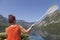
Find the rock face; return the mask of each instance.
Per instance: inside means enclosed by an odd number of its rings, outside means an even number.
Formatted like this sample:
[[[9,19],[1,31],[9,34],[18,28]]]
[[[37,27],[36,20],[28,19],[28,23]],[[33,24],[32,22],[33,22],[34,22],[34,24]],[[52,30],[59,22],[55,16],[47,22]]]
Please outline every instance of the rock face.
[[[53,12],[55,13],[47,14],[41,21],[34,29],[36,30],[37,34],[41,35],[43,37],[47,40],[60,40],[60,10],[56,10],[58,11]]]

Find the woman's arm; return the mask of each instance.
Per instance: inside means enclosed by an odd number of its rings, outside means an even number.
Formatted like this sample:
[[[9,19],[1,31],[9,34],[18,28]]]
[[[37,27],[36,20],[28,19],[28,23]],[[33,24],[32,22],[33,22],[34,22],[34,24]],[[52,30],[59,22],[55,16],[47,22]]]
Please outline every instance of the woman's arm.
[[[32,26],[27,29],[27,30],[21,26],[20,25],[21,32],[26,33],[28,33],[32,28]]]

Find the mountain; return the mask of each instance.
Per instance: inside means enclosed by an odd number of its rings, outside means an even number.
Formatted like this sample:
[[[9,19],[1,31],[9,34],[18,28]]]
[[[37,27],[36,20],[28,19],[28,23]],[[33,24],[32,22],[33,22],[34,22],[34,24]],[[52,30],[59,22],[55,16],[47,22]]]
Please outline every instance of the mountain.
[[[8,23],[6,19],[6,18],[1,15],[0,16],[0,32],[6,31],[5,30],[5,29]]]
[[[4,16],[0,15],[0,32],[4,32],[6,27],[7,27],[8,23],[7,17],[6,19]],[[16,23],[22,26],[27,29],[28,28],[35,22],[27,22],[23,20],[16,20]]]
[[[42,36],[46,38],[44,39],[50,40],[48,39],[53,40],[58,40],[59,39],[60,40],[60,10],[57,10],[53,13],[47,14],[40,22],[37,26],[38,27],[35,27],[37,33]]]
[[[16,21],[17,23],[18,24],[22,26],[27,29],[28,28],[35,22],[27,22],[23,20],[18,20]]]
[[[0,22],[4,23],[8,23],[7,22],[6,18],[1,15],[0,16]]]

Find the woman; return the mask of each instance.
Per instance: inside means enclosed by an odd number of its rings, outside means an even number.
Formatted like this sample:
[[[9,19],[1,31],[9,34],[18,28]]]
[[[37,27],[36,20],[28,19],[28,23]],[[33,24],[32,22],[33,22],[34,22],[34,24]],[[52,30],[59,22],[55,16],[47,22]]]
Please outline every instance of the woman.
[[[32,26],[26,30],[27,29],[24,29],[21,25],[17,25],[16,22],[15,16],[11,15],[8,16],[9,25],[6,29],[6,35],[7,35],[6,39],[9,40],[21,40],[21,32],[26,33],[28,33],[32,28]]]

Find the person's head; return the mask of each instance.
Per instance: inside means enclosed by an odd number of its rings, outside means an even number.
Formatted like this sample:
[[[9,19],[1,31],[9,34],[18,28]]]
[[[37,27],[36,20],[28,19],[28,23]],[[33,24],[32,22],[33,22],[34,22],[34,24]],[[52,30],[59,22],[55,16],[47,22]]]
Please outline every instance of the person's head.
[[[8,22],[11,24],[15,24],[16,22],[15,16],[11,15],[8,15]]]

